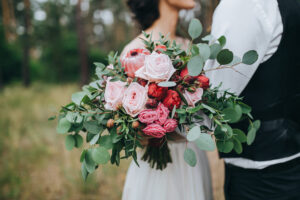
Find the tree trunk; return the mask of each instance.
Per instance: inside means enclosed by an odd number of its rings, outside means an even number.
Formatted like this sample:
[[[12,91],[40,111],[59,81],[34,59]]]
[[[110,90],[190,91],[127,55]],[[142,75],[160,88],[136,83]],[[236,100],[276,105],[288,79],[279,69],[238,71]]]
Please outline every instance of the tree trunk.
[[[5,37],[7,41],[14,41],[16,38],[15,30],[16,28],[16,24],[14,12],[13,4],[11,0],[3,0],[1,1],[2,9],[2,19],[4,27]]]
[[[89,80],[89,72],[87,56],[87,52],[86,37],[84,27],[82,14],[81,9],[81,0],[78,0],[78,2],[76,8],[76,24],[78,41],[78,45],[80,60],[81,81],[81,85],[87,84]]]
[[[29,59],[30,53],[30,43],[29,39],[30,39],[29,35],[30,19],[30,1],[28,0],[24,0],[24,7],[25,5],[24,12],[24,29],[25,29],[23,37],[23,60],[22,73],[23,85],[26,87],[28,87],[30,83],[30,78],[29,65],[30,57]]]

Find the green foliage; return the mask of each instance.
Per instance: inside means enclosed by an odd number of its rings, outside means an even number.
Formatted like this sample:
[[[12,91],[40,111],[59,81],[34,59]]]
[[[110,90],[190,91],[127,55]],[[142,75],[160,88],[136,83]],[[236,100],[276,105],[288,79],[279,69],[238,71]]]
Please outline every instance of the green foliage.
[[[102,147],[98,147],[98,148],[93,149],[92,153],[92,157],[94,161],[98,164],[106,164],[110,159],[110,155],[106,148]]]
[[[189,25],[188,32],[190,36],[192,39],[193,40],[197,38],[201,35],[203,29],[202,26],[201,22],[197,19],[192,19]]]
[[[258,55],[256,51],[252,50],[251,50],[247,52],[243,55],[242,61],[244,64],[251,65],[257,61],[258,57]]]
[[[233,59],[233,54],[230,50],[226,49],[224,49],[220,51],[217,56],[217,60],[221,65],[225,65],[231,63]]]
[[[216,147],[215,144],[214,140],[212,139],[211,135],[210,135],[206,133],[201,133],[199,137],[195,140],[195,143],[199,149],[207,151],[214,151]]]
[[[194,56],[196,57],[192,57],[188,63],[188,67],[189,75],[194,76],[198,76],[201,72],[203,68],[204,64],[204,62],[201,56]]]
[[[187,163],[188,164],[193,167],[196,165],[197,161],[196,155],[194,151],[195,150],[189,149],[191,148],[186,148],[184,152],[184,159]]]

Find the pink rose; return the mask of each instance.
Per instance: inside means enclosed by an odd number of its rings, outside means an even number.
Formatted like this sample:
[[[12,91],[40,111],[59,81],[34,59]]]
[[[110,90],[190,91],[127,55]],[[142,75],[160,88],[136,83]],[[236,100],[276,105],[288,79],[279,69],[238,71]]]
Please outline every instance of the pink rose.
[[[167,119],[168,116],[170,111],[169,110],[164,104],[160,103],[159,104],[156,110],[158,117],[158,124],[163,125]]]
[[[163,127],[166,131],[167,132],[171,132],[175,131],[175,130],[177,127],[177,121],[174,119],[167,119],[164,124]]]
[[[118,106],[119,106],[122,104],[123,94],[124,96],[125,87],[126,83],[124,82],[119,81],[111,82],[111,78],[109,77],[107,81],[107,82],[105,90],[104,97],[106,104],[105,103],[105,108],[109,110],[117,110]]]
[[[148,50],[144,49],[132,49],[120,59],[123,67],[125,68],[125,72],[127,72],[127,75],[130,77],[134,78],[135,72],[144,65],[145,56],[150,54],[150,52]]]
[[[139,69],[135,72],[135,76],[149,81],[151,82],[155,82],[168,81],[175,71],[176,71],[172,64],[172,62],[168,55],[152,52],[152,54],[145,57],[144,66]]]
[[[140,122],[147,124],[150,124],[157,120],[158,120],[158,116],[156,111],[151,109],[146,109],[144,110],[140,113],[138,117]]]
[[[165,135],[166,131],[161,125],[157,124],[149,124],[151,125],[147,125],[143,130],[143,131],[146,135],[151,136],[157,138],[161,138]]]
[[[186,90],[184,94],[183,92],[183,95],[187,101],[189,105],[194,107],[196,103],[202,99],[203,91],[203,89],[201,88],[197,88],[195,92],[193,93],[187,91]]]
[[[146,103],[148,98],[147,93],[147,89],[136,82],[132,82],[126,90],[125,93],[122,103],[123,106],[127,113],[128,114],[133,117],[137,116],[143,109],[144,111],[145,105]]]

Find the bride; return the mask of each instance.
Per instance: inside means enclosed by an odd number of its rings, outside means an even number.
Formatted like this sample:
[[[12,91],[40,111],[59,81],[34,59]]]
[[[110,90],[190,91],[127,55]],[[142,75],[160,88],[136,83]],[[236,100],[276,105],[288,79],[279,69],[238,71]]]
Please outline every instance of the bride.
[[[158,170],[151,168],[149,164],[141,159],[143,152],[138,152],[138,158],[139,168],[133,161],[129,167],[123,192],[122,200],[209,200],[213,199],[212,192],[209,165],[205,152],[198,149],[195,144],[186,142],[184,137],[168,143],[173,162],[168,164],[166,169],[162,170]],[[194,0],[128,0],[128,4],[140,25],[145,32],[153,34],[153,40],[157,40],[160,33],[168,36],[170,40],[174,40],[184,48],[187,48],[188,44],[187,40],[176,36],[176,28],[180,9],[192,9],[195,5]],[[195,167],[191,167],[183,160],[183,154],[186,147],[192,148],[195,152],[197,157],[197,163]],[[144,36],[140,35],[128,44],[123,51],[122,55],[131,50],[137,48],[144,48],[142,40],[138,38]]]

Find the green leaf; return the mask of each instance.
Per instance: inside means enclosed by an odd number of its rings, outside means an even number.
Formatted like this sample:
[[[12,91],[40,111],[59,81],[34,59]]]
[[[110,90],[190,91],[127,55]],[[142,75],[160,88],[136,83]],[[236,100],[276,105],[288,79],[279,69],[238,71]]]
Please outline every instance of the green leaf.
[[[234,146],[234,145],[232,141],[217,141],[217,146],[219,151],[222,152],[227,153],[231,152]]]
[[[257,129],[256,131],[255,127],[251,126],[250,130],[248,131],[247,138],[247,144],[250,145],[252,144],[256,136]]]
[[[93,149],[88,149],[85,154],[84,164],[86,168],[86,169],[89,173],[93,173],[95,170],[96,164],[93,159],[92,157],[92,153]]]
[[[210,111],[211,113],[215,113],[215,109],[203,103],[201,105],[206,109]]]
[[[228,139],[232,137],[233,135],[233,131],[231,127],[232,126],[227,125],[229,124],[225,124],[220,128],[225,130],[222,130],[225,132]]]
[[[237,139],[233,138],[235,139],[233,139],[234,149],[238,155],[239,154],[242,153],[243,149],[241,142]]]
[[[241,105],[242,112],[243,114],[247,114],[251,112],[252,110],[253,109],[249,106],[241,102],[239,102],[240,107]]]
[[[73,101],[76,105],[80,105],[82,100],[86,95],[86,92],[82,92],[84,91],[80,92],[77,92],[73,94],[72,95],[71,100],[72,98],[72,103]]]
[[[176,112],[176,106],[175,104],[172,110],[171,117],[173,119]]]
[[[174,89],[176,90],[180,97],[183,102],[187,105],[188,105],[188,102],[187,101],[181,92],[178,88]]]
[[[83,161],[84,161],[86,152],[88,151],[84,149],[81,154],[80,159],[81,164]]]
[[[163,87],[172,87],[176,86],[176,83],[171,81],[166,81],[164,82],[160,82],[158,85],[158,86]]]
[[[211,35],[207,35],[203,37],[202,40],[204,41],[208,41],[209,42],[213,40],[215,38]]]
[[[189,25],[188,32],[189,34],[193,40],[197,38],[201,35],[203,27],[202,29],[202,25],[201,22],[197,19],[193,18],[195,19],[192,19]]]
[[[208,45],[204,43],[200,43],[196,45],[198,46],[200,55],[205,62],[210,56],[210,49],[209,45]]]
[[[48,121],[52,121],[52,120],[56,119],[56,116],[52,116],[48,118]]]
[[[225,36],[221,36],[218,40],[222,48],[223,47],[224,47],[226,43],[226,39]]]
[[[81,135],[77,134],[74,135],[75,141],[75,145],[77,148],[81,147],[83,143],[83,139]]]
[[[231,63],[233,59],[233,54],[230,50],[226,49],[224,49],[220,51],[217,56],[217,60],[221,65],[225,65]]]
[[[204,64],[204,62],[201,56],[195,56],[193,57],[192,57],[188,63],[188,69],[189,75],[194,76],[198,76],[202,71]]]
[[[207,151],[212,151],[216,148],[215,143],[212,137],[211,136],[211,135],[205,133],[201,133],[199,137],[195,140],[195,143],[199,149]]]
[[[224,115],[224,119],[227,120],[229,120],[229,123],[235,123],[239,121],[241,119],[242,115],[242,110],[240,106],[238,105],[233,105],[235,106],[226,108],[222,111]]]
[[[251,50],[247,52],[243,55],[242,61],[244,64],[251,65],[255,63],[258,59],[258,55],[256,51],[255,50]]]
[[[72,150],[75,145],[75,137],[74,139],[73,135],[67,135],[65,141],[65,145],[67,150]]]
[[[81,168],[81,174],[84,181],[86,181],[89,173],[88,172],[84,164],[85,163],[82,163]]]
[[[179,114],[185,114],[186,112],[186,110],[184,109],[176,109],[176,112]]]
[[[94,161],[98,164],[106,164],[110,159],[110,155],[106,148],[102,147],[99,147],[95,148],[92,152],[92,157]]]
[[[71,111],[67,112],[66,118],[69,122],[74,123],[81,123],[83,119],[83,118],[79,113],[69,112]]]
[[[100,136],[99,132],[97,135],[96,133],[90,141],[90,145],[93,145],[97,143]]]
[[[260,128],[261,124],[260,120],[257,120],[253,122],[253,125],[256,130],[258,130]]]
[[[198,49],[197,45],[192,45],[191,52],[193,57],[194,56],[195,56],[199,54],[199,47]]]
[[[101,132],[102,132],[103,128],[101,125],[98,125],[98,122],[95,120],[91,121],[87,121],[83,123],[85,124],[83,124],[84,128],[86,128],[88,132],[93,134],[97,134]]]
[[[199,126],[195,126],[188,132],[187,136],[187,140],[190,141],[195,141],[200,136],[201,132],[200,128]]]
[[[184,159],[186,162],[188,164],[193,167],[196,165],[197,161],[195,152],[191,149],[190,148],[186,148],[184,154]]]
[[[61,118],[58,123],[56,130],[57,130],[57,133],[63,134],[68,132],[71,127],[71,123],[64,117],[65,118]]]
[[[242,130],[238,129],[233,129],[233,133],[235,136],[234,137],[238,139],[241,143],[243,143],[247,141],[247,136],[246,135]]]
[[[219,44],[215,43],[216,44],[212,44],[210,47],[210,50],[211,54],[210,55],[210,59],[216,59],[216,58],[218,54],[221,50],[222,48]]]
[[[110,136],[111,135],[104,135],[106,136],[101,136],[100,140],[99,145],[104,147],[109,150],[110,149],[112,149],[113,145],[112,140]]]

